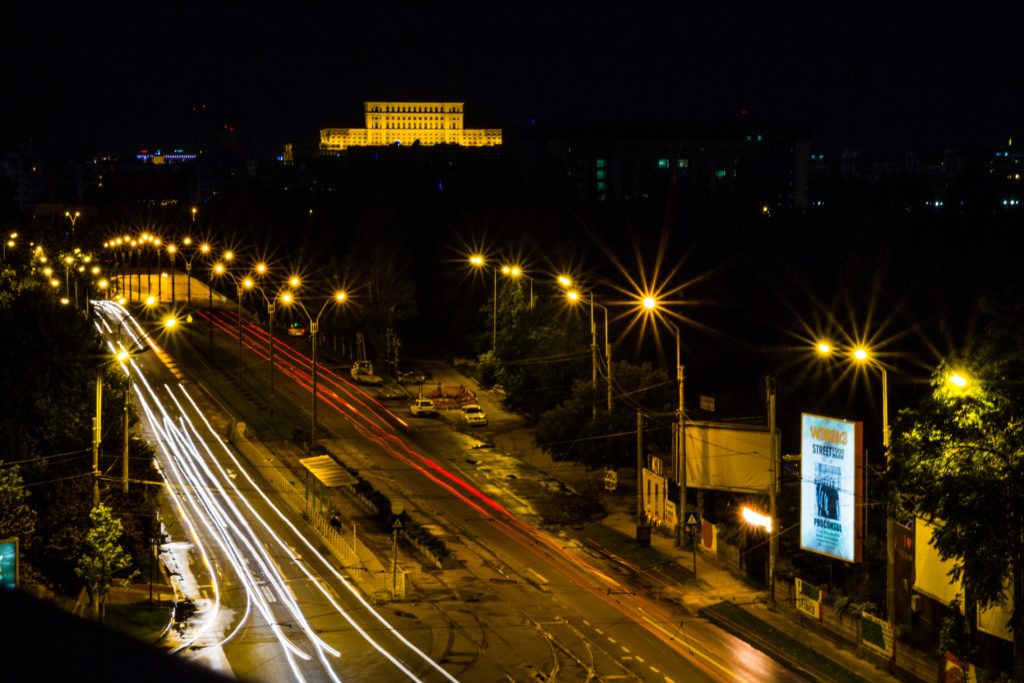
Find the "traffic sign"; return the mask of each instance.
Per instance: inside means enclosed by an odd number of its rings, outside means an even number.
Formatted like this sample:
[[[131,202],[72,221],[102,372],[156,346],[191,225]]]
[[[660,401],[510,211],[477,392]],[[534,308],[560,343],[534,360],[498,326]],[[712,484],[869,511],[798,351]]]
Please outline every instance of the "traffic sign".
[[[684,513],[684,527],[696,527],[700,526],[700,515],[695,512],[689,511]]]

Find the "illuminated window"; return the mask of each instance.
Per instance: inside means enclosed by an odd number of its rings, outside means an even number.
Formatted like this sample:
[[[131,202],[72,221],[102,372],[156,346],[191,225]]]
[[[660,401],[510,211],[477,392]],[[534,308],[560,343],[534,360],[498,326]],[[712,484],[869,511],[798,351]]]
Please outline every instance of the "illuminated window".
[[[688,168],[688,159],[678,159],[677,162],[677,167],[680,168],[684,168],[682,169]]]
[[[596,184],[597,190],[601,191],[605,191],[607,189],[606,184],[605,182],[597,182]]]
[[[727,175],[727,171],[723,169],[719,169],[715,171],[715,175],[716,179],[724,179]]]
[[[607,163],[605,159],[597,159],[596,162],[596,167],[599,168],[606,168],[606,163]]]
[[[669,166],[669,159],[659,159],[658,162],[658,168],[668,168]]]
[[[599,179],[605,179],[606,175],[606,171],[602,170],[597,170],[595,174],[596,178]]]

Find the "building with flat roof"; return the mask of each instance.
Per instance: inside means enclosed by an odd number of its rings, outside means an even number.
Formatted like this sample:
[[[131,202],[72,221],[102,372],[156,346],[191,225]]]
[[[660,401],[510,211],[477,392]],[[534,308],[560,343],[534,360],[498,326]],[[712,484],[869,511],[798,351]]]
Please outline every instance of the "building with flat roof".
[[[502,142],[502,129],[468,129],[463,126],[464,102],[398,102],[364,101],[365,128],[328,128],[320,130],[320,154],[331,154],[353,147],[377,147],[395,145],[414,145],[429,146],[446,144],[467,147],[501,146]]]

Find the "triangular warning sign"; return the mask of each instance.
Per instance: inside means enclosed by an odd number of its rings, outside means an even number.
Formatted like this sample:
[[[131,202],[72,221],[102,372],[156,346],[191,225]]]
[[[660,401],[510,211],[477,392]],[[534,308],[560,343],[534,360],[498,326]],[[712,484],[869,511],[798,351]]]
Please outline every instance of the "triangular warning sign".
[[[699,524],[699,521],[696,513],[691,512],[687,512],[684,517],[684,525],[691,525],[695,526]]]

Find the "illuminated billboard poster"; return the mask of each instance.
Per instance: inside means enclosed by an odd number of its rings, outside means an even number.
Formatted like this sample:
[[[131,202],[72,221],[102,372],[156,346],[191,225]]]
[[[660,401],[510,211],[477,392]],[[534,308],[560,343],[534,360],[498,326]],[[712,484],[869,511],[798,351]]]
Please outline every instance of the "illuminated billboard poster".
[[[0,589],[13,589],[17,587],[18,583],[18,538],[10,538],[8,539],[0,539]]]
[[[862,423],[806,414],[801,415],[801,548],[849,562],[861,562],[863,477]]]

